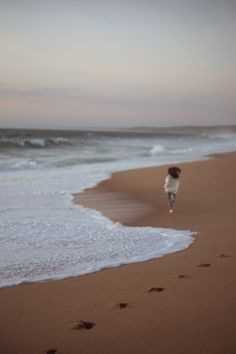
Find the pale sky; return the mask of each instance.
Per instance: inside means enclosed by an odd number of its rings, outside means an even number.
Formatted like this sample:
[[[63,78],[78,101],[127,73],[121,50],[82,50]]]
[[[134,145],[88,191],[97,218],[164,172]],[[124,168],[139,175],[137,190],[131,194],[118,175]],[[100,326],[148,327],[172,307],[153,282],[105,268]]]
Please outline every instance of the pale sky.
[[[51,128],[117,127],[236,124],[236,0],[56,0],[0,0],[0,127]]]

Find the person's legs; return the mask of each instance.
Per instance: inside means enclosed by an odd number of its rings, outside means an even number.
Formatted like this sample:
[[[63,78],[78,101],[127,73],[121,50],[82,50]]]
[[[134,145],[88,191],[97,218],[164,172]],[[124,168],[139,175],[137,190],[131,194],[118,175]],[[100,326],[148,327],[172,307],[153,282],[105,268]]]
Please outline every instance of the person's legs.
[[[174,203],[176,198],[176,194],[174,193],[172,193],[172,203]]]
[[[176,194],[169,192],[168,195],[168,203],[170,211],[171,212],[173,212],[173,204],[175,201]]]
[[[170,191],[168,194],[168,205],[170,210],[172,210],[172,204],[173,206],[172,201],[172,194]]]

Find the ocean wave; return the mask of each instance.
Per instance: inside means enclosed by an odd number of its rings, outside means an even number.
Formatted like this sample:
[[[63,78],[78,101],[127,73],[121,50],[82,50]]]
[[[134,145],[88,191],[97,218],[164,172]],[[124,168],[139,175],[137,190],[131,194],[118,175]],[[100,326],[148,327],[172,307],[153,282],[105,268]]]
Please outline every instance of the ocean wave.
[[[38,163],[36,161],[29,159],[24,159],[19,161],[14,164],[13,163],[12,169],[15,170],[22,170],[22,169],[26,170],[30,169],[34,169],[38,167]]]
[[[27,140],[26,139],[24,144],[25,146],[27,145],[31,145],[35,147],[42,147],[46,146],[46,140],[41,138],[34,138],[32,139],[32,138]]]
[[[57,145],[66,143],[70,143],[68,139],[63,137],[57,137],[49,139],[50,142]]]
[[[158,155],[162,155],[163,153],[172,154],[183,154],[190,153],[194,151],[194,148],[192,147],[179,148],[175,148],[169,147],[168,149],[163,146],[164,145],[159,144],[155,144],[151,149],[149,152],[149,154],[153,156]]]
[[[61,137],[45,138],[41,138],[13,137],[12,138],[0,137],[0,148],[6,148],[4,149],[11,148],[42,148],[67,144],[71,145],[72,143],[66,138]]]
[[[177,149],[170,151],[172,154],[183,154],[190,153],[194,151],[193,147],[189,147],[187,148]]]
[[[0,148],[17,148],[15,147],[19,148],[19,147],[23,148],[25,143],[24,142],[22,139],[16,138],[13,139],[9,138],[0,138]]]
[[[205,132],[201,133],[201,135],[202,137],[214,140],[229,140],[236,139],[236,133],[229,131],[226,131],[222,132],[213,132],[207,133]]]
[[[160,144],[156,144],[151,148],[150,153],[150,155],[157,155],[162,153],[166,150],[164,146]]]

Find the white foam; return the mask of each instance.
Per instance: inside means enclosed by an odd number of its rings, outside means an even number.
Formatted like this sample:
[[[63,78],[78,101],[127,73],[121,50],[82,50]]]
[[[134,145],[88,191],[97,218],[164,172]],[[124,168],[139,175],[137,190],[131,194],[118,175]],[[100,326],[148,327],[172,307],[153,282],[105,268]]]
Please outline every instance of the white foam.
[[[12,169],[17,169],[15,170],[20,169],[20,170],[23,169],[30,169],[37,168],[38,166],[37,162],[33,160],[29,159],[22,159],[18,161],[12,165]]]
[[[53,137],[55,138],[51,138],[50,141],[55,144],[57,145],[61,143],[67,143],[69,142],[67,138],[61,137]]]
[[[165,151],[165,147],[163,145],[159,144],[155,144],[150,151],[151,156],[152,155],[156,155],[164,152]]]
[[[25,141],[28,142],[33,145],[36,146],[44,147],[46,143],[45,139],[39,138],[32,138],[28,140]]]

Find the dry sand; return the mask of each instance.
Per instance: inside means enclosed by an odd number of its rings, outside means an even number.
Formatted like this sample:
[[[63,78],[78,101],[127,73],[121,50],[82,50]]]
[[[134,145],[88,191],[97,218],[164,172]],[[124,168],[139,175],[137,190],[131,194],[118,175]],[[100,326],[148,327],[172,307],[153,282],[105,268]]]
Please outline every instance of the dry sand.
[[[236,352],[235,300],[236,290],[235,278],[236,208],[236,153],[219,154],[215,159],[199,162],[179,164],[182,169],[181,184],[173,216],[168,214],[166,196],[163,190],[163,183],[166,172],[166,166],[162,167],[133,170],[116,173],[108,180],[82,194],[75,196],[75,201],[87,206],[97,208],[114,220],[128,225],[159,226],[198,231],[194,244],[184,251],[168,255],[156,260],[104,270],[100,272],[80,277],[44,283],[36,283],[0,289],[0,354],[35,354],[39,353],[76,354],[139,354],[179,354],[232,354]],[[91,329],[76,329],[80,320],[95,323]],[[151,288],[161,288],[162,291],[147,292]],[[129,304],[121,308],[116,304]]]

